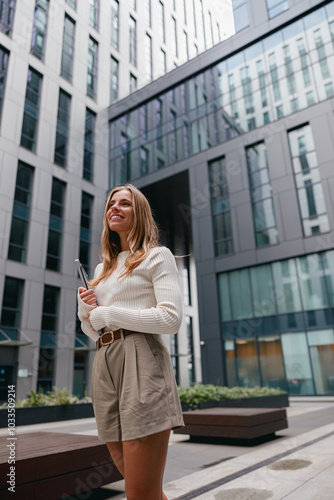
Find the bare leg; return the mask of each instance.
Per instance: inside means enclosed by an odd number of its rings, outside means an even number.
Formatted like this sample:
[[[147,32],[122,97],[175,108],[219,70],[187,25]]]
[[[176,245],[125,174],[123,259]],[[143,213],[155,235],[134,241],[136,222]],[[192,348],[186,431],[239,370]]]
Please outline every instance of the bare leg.
[[[126,481],[125,484],[127,500],[168,500],[162,491],[162,483],[167,454],[170,430],[166,430],[143,438],[123,442],[124,469]]]
[[[121,442],[107,442],[106,444],[108,448],[110,454],[117,468],[124,478],[124,466],[123,447],[123,443]]]

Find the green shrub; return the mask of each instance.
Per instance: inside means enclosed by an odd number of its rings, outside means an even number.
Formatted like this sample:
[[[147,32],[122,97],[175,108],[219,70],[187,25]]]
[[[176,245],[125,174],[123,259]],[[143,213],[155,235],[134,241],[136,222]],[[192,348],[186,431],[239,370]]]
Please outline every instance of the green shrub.
[[[178,386],[178,391],[181,402],[187,403],[194,409],[199,403],[207,401],[216,401],[226,399],[234,399],[264,396],[285,394],[287,393],[279,388],[275,389],[267,387],[259,387],[257,386],[253,388],[243,387],[233,387],[217,386],[210,384],[206,385],[198,384],[188,388]]]
[[[81,403],[90,403],[91,399],[86,392],[84,398],[80,400],[77,396],[72,395],[67,388],[60,389],[55,388],[54,386],[53,391],[49,391],[45,394],[41,388],[37,391],[31,390],[25,399],[17,400],[15,406],[18,408],[24,407],[47,406],[70,404]],[[4,409],[8,406],[6,402],[0,406],[0,409]]]

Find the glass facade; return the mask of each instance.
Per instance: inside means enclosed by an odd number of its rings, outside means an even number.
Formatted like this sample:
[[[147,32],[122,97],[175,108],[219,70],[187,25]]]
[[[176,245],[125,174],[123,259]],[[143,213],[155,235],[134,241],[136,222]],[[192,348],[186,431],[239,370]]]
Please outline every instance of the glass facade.
[[[75,36],[75,23],[69,16],[65,15],[64,23],[63,38],[62,54],[61,67],[61,76],[70,82],[72,81],[73,69],[74,48]]]
[[[84,148],[84,159],[83,174],[83,178],[91,182],[93,181],[94,163],[94,138],[95,134],[96,114],[86,107],[85,135]]]
[[[93,99],[97,98],[96,97],[97,89],[97,75],[98,53],[98,43],[91,37],[89,37],[88,63],[87,74],[87,95]]]
[[[59,303],[60,289],[57,287],[45,285],[44,289],[43,310],[42,315],[41,332],[40,347],[37,385],[38,389],[41,388],[45,391],[52,391],[54,376],[55,353],[57,330],[57,324]]]
[[[308,124],[293,130],[288,133],[296,187],[298,195],[298,199],[303,228],[304,236],[310,236],[315,234],[329,231],[329,224],[318,166],[317,155],[315,149],[311,127]]]
[[[24,281],[13,277],[6,276],[5,279],[2,308],[1,315],[0,332],[2,340],[8,340],[8,338],[15,341],[19,339],[19,330],[21,309]]]
[[[20,262],[26,262],[26,253],[28,230],[30,214],[31,198],[31,194],[33,181],[34,169],[28,165],[19,161],[17,173],[13,209],[9,246],[8,251],[8,259]]]
[[[13,23],[15,8],[16,1],[14,0],[1,0],[0,11],[0,31],[1,31],[7,35],[10,36],[11,34]]]
[[[117,0],[112,0],[111,3],[111,44],[117,51],[119,48],[119,1]]]
[[[29,66],[28,73],[27,84],[23,120],[21,138],[21,146],[35,152],[36,148],[36,140],[38,124],[40,99],[42,79],[41,75],[30,67]]]
[[[91,237],[92,223],[93,209],[93,205],[94,197],[83,191],[82,195],[81,212],[80,235],[80,241],[79,258],[88,276],[90,275],[90,259]]]
[[[273,202],[271,182],[269,172],[266,144],[263,141],[254,145],[248,146],[246,149],[247,164],[253,216],[254,228],[257,247],[272,245],[278,243],[278,232],[276,226],[276,221]]]
[[[334,31],[334,1],[283,28],[210,68],[180,84],[174,88],[175,98],[177,105],[176,132],[180,146],[178,159],[182,159],[220,143],[225,142],[252,129],[259,127],[326,99],[330,90],[329,83],[332,83],[334,62],[334,48],[331,31]],[[165,166],[174,162],[166,149],[160,158],[157,140],[158,133],[154,118],[155,98],[148,102],[150,121],[147,139],[144,144],[139,134],[139,109],[134,108],[129,111],[126,118],[122,116],[110,122],[110,186],[117,185],[125,174],[121,172],[124,136],[128,137],[128,146],[127,155],[134,160],[140,155],[140,150],[143,145],[149,152],[150,164],[148,171],[155,170],[162,161]],[[167,138],[170,133],[169,90],[158,96],[164,106],[164,121],[160,127],[163,138]],[[189,129],[189,151],[183,144],[184,125],[185,121]],[[138,168],[128,169],[126,181],[130,181],[139,175]],[[236,2],[239,8],[243,8],[244,2]],[[126,130],[124,123],[129,124]],[[136,161],[130,161],[133,166]]]
[[[231,217],[227,175],[226,170],[226,159],[223,157],[209,163],[209,179],[213,225],[213,229],[215,245],[215,252],[217,256],[227,254],[233,252],[233,241]]]
[[[286,389],[291,394],[334,394],[334,266],[334,251],[328,251],[238,270],[220,274],[218,278],[222,327],[226,358],[226,365],[229,385],[265,385]]]
[[[58,112],[57,119],[56,138],[54,160],[56,164],[62,167],[66,167],[67,153],[69,130],[70,109],[71,103],[71,96],[61,89],[59,90]]]
[[[9,54],[7,50],[0,46],[0,119],[1,119],[3,103],[4,98],[5,88],[7,69],[8,64]]]
[[[276,16],[289,9],[289,4],[288,0],[267,0],[267,5],[269,18],[272,18]]]
[[[44,54],[47,24],[49,1],[47,0],[36,0],[35,4],[35,8],[33,25],[32,36],[31,49],[31,53],[40,59],[43,59]]]
[[[62,236],[63,228],[64,208],[66,184],[56,178],[53,177],[50,209],[49,226],[48,241],[46,265],[47,269],[59,272],[61,266]]]

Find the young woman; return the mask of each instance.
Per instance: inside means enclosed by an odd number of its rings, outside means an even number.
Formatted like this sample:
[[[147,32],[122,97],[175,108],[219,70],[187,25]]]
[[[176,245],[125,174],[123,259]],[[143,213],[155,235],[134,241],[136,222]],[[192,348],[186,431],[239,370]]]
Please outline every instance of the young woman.
[[[162,491],[162,483],[171,429],[177,428],[184,425],[181,407],[170,357],[160,334],[176,334],[182,321],[182,299],[178,283],[175,259],[169,249],[158,245],[158,233],[148,201],[140,191],[129,183],[112,190],[106,203],[101,242],[101,251],[103,262],[96,267],[94,279],[89,283],[95,290],[79,287],[78,300],[78,315],[81,321],[82,330],[96,342],[97,348],[92,371],[92,399],[100,441],[105,441],[116,466],[124,477],[127,500],[168,500]]]

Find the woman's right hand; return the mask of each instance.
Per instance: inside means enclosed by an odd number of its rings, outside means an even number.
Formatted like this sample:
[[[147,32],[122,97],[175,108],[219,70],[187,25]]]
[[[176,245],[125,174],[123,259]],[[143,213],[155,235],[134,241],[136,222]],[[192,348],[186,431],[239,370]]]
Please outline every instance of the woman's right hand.
[[[89,289],[87,290],[86,288],[82,287],[80,287],[79,290],[79,295],[82,301],[87,304],[91,306],[97,307],[97,303],[96,298],[94,291],[95,290]]]

